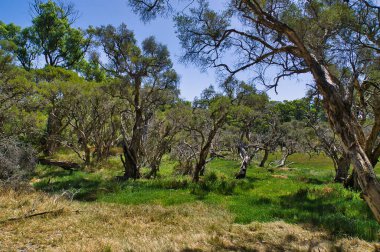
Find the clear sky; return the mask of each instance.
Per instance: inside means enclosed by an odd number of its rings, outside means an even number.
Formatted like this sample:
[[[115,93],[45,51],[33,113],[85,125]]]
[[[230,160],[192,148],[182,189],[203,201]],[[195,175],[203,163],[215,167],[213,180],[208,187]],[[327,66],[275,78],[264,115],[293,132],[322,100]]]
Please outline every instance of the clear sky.
[[[168,46],[172,59],[174,63],[174,67],[181,77],[180,88],[182,97],[188,100],[192,100],[195,96],[199,96],[202,90],[212,84],[216,85],[217,76],[212,69],[207,72],[202,72],[194,66],[190,65],[184,65],[178,61],[182,51],[178,40],[175,34],[174,24],[171,18],[159,18],[147,24],[142,23],[138,16],[132,12],[130,8],[127,4],[127,0],[77,0],[73,2],[80,13],[80,17],[74,25],[85,28],[90,25],[96,26],[112,24],[117,26],[123,22],[135,33],[136,39],[140,42],[147,37],[152,35],[156,37],[158,41]],[[0,0],[0,20],[6,23],[14,23],[23,27],[31,25],[31,17],[29,9],[29,0]],[[297,78],[287,79],[280,82],[277,95],[272,91],[267,92],[273,100],[291,100],[303,97],[306,91],[306,83],[310,83],[310,76],[304,75]]]

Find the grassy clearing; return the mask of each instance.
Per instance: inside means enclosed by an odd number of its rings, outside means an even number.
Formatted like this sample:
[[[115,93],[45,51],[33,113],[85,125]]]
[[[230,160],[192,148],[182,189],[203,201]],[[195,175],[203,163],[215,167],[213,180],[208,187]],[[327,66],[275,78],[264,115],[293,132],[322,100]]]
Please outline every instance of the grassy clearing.
[[[264,222],[283,221],[296,224],[308,224],[326,230],[332,235],[338,237],[356,237],[370,241],[379,241],[380,226],[374,220],[370,211],[358,193],[346,190],[339,184],[332,183],[333,172],[331,162],[325,156],[317,156],[310,158],[306,155],[296,154],[289,159],[294,163],[291,168],[279,169],[266,169],[253,166],[249,168],[247,179],[237,181],[233,178],[239,167],[239,161],[223,160],[215,160],[208,165],[206,175],[199,184],[195,185],[189,182],[190,178],[172,175],[175,163],[165,160],[160,172],[160,178],[153,180],[142,179],[137,181],[129,181],[121,183],[114,180],[115,175],[120,175],[122,170],[119,161],[115,158],[90,172],[80,171],[71,173],[50,167],[39,167],[34,184],[35,188],[46,192],[53,193],[71,192],[75,199],[83,201],[92,201],[110,203],[116,203],[122,205],[159,205],[164,207],[203,203],[208,207],[225,209],[232,215],[233,223],[244,224],[255,222]],[[271,156],[272,161],[277,157]]]
[[[0,240],[0,251],[142,251],[374,251],[376,244],[372,244],[356,238],[335,238],[323,231],[298,225],[288,224],[282,221],[266,223],[253,222],[247,225],[235,224],[230,212],[222,207],[216,207],[200,201],[178,205],[166,206],[154,204],[125,205],[99,202],[90,202],[68,201],[58,195],[54,196],[39,192],[18,193],[2,190],[0,194],[0,221],[34,212],[64,209],[60,214],[41,216],[0,224],[1,233]]]

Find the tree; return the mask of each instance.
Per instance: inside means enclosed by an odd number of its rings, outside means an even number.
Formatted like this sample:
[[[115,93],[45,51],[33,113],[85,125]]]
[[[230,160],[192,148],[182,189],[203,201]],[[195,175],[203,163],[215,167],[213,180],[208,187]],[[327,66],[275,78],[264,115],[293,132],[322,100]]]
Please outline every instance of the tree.
[[[168,105],[164,106],[161,110],[157,111],[148,124],[146,139],[143,143],[143,148],[144,158],[146,163],[149,167],[150,171],[145,177],[147,178],[156,177],[159,170],[160,166],[163,156],[169,152],[176,140],[176,137],[182,126],[182,118],[183,120],[182,107],[183,106],[180,101],[178,104]]]
[[[5,130],[7,124],[14,124],[9,117],[13,111],[11,111],[13,107],[22,108],[26,102],[29,95],[33,89],[32,85],[26,74],[22,69],[14,68],[12,55],[9,55],[0,41],[0,182],[5,182],[11,185],[16,185],[30,176],[34,170],[36,162],[35,157],[35,151],[28,145],[21,142],[17,139],[16,130],[13,128],[13,135],[7,135],[6,128]]]
[[[155,110],[160,104],[164,104],[168,100],[162,98],[167,96],[163,94],[170,90],[173,98],[178,94],[177,87],[178,76],[172,67],[172,64],[167,47],[158,43],[152,36],[143,41],[141,50],[138,46],[132,31],[128,30],[125,23],[116,28],[110,25],[97,28],[94,32],[98,43],[99,43],[108,59],[108,64],[103,64],[103,66],[110,75],[117,79],[113,95],[118,97],[125,101],[126,105],[122,114],[124,122],[129,118],[132,125],[130,132],[126,128],[126,123],[124,123],[123,131],[124,137],[122,162],[125,169],[124,176],[125,180],[131,178],[135,179],[140,177],[141,154],[145,131],[147,124],[154,114]]]
[[[377,79],[373,80],[366,70],[378,60],[379,44],[376,38],[379,34],[379,7],[369,1],[361,0],[350,2],[337,0],[331,1],[319,0],[301,1],[290,1],[278,0],[270,1],[248,0],[234,0],[225,11],[219,13],[210,9],[206,1],[201,1],[198,7],[190,9],[190,15],[182,14],[177,17],[178,36],[185,51],[184,59],[207,67],[212,66],[224,69],[228,74],[233,75],[248,69],[259,71],[267,66],[276,66],[278,71],[273,83],[267,86],[276,87],[281,78],[303,73],[312,73],[316,87],[323,98],[324,107],[331,127],[339,135],[357,173],[360,186],[363,192],[363,196],[378,222],[380,222],[380,186],[373,168],[379,157],[377,150],[380,149],[378,141],[379,123],[377,102],[373,103],[375,109],[373,113],[375,122],[367,138],[362,125],[355,115],[354,102],[354,90],[364,93],[370,89],[377,89],[379,85]],[[236,62],[224,61],[234,52]],[[378,92],[374,92],[371,96],[378,102]],[[132,1],[141,7],[145,1]],[[167,1],[157,1],[163,4]]]
[[[32,26],[23,29],[13,24],[7,25],[0,21],[0,40],[6,40],[11,46],[9,49],[23,68],[29,71],[38,64],[37,57],[42,55],[47,66],[58,66],[70,69],[78,68],[78,64],[84,60],[85,55],[91,44],[91,37],[85,32],[80,29],[73,28],[72,26],[78,15],[73,4],[63,4],[63,2],[57,3],[51,0],[46,1],[40,0],[35,0],[31,4],[31,10],[33,17],[32,22]]]
[[[60,96],[62,97],[60,108],[65,116],[64,121],[67,126],[57,140],[61,144],[71,149],[77,154],[79,158],[83,160],[85,165],[90,165],[93,158],[98,162],[102,161],[110,155],[110,148],[115,145],[119,136],[120,132],[119,104],[114,99],[110,99],[109,95],[103,90],[104,86],[98,83],[80,82],[66,82],[59,85],[61,92]]]
[[[82,60],[91,42],[91,38],[85,38],[83,31],[70,27],[77,18],[77,12],[75,9],[73,4],[58,4],[51,0],[45,2],[41,0],[35,0],[31,5],[32,12],[34,16],[32,21],[33,25],[30,29],[32,33],[32,40],[35,45],[37,45],[43,56],[47,65],[52,66],[60,66],[68,68],[73,68],[78,62]]]
[[[229,87],[225,86],[225,90],[229,92],[229,96],[233,101],[234,106],[232,108],[231,115],[232,119],[230,124],[236,127],[238,132],[236,134],[234,143],[242,160],[240,170],[236,177],[239,178],[245,178],[247,169],[252,159],[259,151],[264,149],[263,145],[257,142],[258,138],[254,129],[263,118],[265,114],[264,112],[269,102],[268,96],[265,93],[257,91],[253,85],[249,85],[243,82],[236,84],[232,82]],[[232,94],[233,89],[236,94]]]
[[[205,171],[205,167],[208,161],[207,159],[212,149],[214,138],[226,122],[229,114],[230,113],[231,101],[228,97],[216,92],[212,86],[211,86],[202,92],[201,97],[194,100],[193,107],[187,106],[183,107],[182,112],[182,133],[180,136],[180,145],[177,146],[177,156],[180,160],[181,169],[185,169],[185,173],[191,172],[193,181],[198,182],[201,175],[203,175]]]
[[[308,106],[305,117],[303,119],[306,123],[306,127],[311,128],[314,133],[308,140],[311,149],[315,149],[317,151],[322,150],[332,161],[334,165],[335,170],[335,174],[334,181],[336,182],[345,183],[348,177],[348,173],[350,168],[350,158],[344,149],[340,140],[328,125],[327,119],[323,110],[319,96],[319,95],[309,91],[309,97],[302,99]],[[316,141],[311,139],[316,138]]]
[[[44,132],[42,137],[40,140],[40,147],[45,156],[49,156],[53,154],[56,149],[60,145],[61,133],[65,130],[69,123],[66,112],[64,109],[65,96],[63,96],[63,90],[68,83],[75,83],[79,84],[85,81],[74,72],[57,67],[48,66],[43,69],[39,69],[32,71],[37,85],[37,90],[41,104],[46,105],[40,110],[43,110],[47,116]]]

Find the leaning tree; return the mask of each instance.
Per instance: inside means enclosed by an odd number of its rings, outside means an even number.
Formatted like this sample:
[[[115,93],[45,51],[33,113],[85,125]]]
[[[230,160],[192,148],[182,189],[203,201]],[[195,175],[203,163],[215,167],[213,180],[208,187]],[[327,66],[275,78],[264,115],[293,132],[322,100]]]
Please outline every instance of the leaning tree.
[[[304,73],[310,73],[314,79],[316,87],[322,96],[324,107],[331,127],[340,137],[358,175],[358,181],[363,192],[363,196],[378,222],[380,222],[380,184],[373,169],[380,155],[380,145],[379,141],[380,121],[378,64],[380,48],[380,7],[370,0],[345,1],[341,0],[309,0],[305,1],[287,0],[273,0],[269,1],[253,0],[232,0],[224,10],[216,11],[210,8],[207,1],[201,1],[187,12],[177,15],[176,20],[179,38],[185,51],[184,60],[191,61],[206,67],[217,67],[232,75],[248,70],[262,77],[269,68],[271,73],[278,71],[272,83],[265,83],[271,87],[276,87],[281,78]],[[134,9],[140,12],[145,20],[170,10],[170,0],[129,0]],[[362,113],[356,109],[356,93],[363,97],[361,101],[371,111],[372,126],[367,134],[356,113]],[[359,118],[366,118],[369,114],[364,113]],[[365,101],[372,101],[367,106]]]

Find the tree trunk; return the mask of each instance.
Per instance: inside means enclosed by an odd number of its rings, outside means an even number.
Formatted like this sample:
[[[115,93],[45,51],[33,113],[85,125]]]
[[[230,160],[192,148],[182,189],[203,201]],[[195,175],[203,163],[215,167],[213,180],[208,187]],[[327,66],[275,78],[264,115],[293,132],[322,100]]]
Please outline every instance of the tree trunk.
[[[56,144],[54,140],[54,132],[55,118],[53,114],[53,112],[52,112],[48,114],[48,117],[47,122],[45,135],[43,137],[42,142],[43,148],[43,152],[45,156],[49,156],[52,155],[56,147]]]
[[[248,152],[244,147],[240,145],[238,148],[239,154],[242,159],[242,163],[241,164],[239,173],[237,174],[235,178],[237,179],[241,179],[246,177],[246,172],[251,159],[251,158],[248,153]]]
[[[200,173],[202,169],[205,169],[206,162],[207,156],[211,145],[211,141],[210,143],[206,143],[205,147],[203,148],[202,149],[199,156],[199,160],[195,166],[193,173],[193,182],[198,182],[199,180]]]
[[[150,172],[144,177],[148,179],[149,179],[153,177],[154,178],[156,178],[158,170],[159,170],[159,166],[158,165],[154,163],[155,164],[152,164],[150,168],[151,168]]]
[[[86,143],[84,147],[85,157],[85,164],[86,166],[90,165],[91,161],[91,150]]]
[[[264,154],[263,158],[260,163],[259,166],[260,167],[264,167],[267,160],[269,156],[269,151],[268,149],[264,149]]]
[[[128,179],[131,178],[136,179],[140,178],[139,163],[138,164],[139,159],[139,155],[143,134],[143,112],[141,107],[140,100],[141,79],[137,77],[135,80],[134,101],[135,117],[135,122],[133,128],[132,137],[128,147],[126,142],[124,140],[123,147],[123,157],[121,154],[121,160],[123,164],[124,168],[124,179]]]
[[[358,176],[358,182],[363,193],[363,197],[373,213],[376,220],[380,223],[380,184],[378,181],[372,165],[363,148],[365,145],[365,136],[360,126],[355,117],[352,113],[349,104],[343,100],[343,98],[338,89],[338,85],[333,81],[340,82],[330,75],[327,68],[319,64],[314,57],[311,61],[310,66],[318,87],[324,98],[324,104],[329,120],[330,124],[336,133],[341,137],[345,150],[349,155],[355,170]]]
[[[79,169],[80,167],[80,165],[76,163],[70,162],[61,161],[57,161],[49,160],[44,158],[40,158],[39,157],[38,162],[43,165],[57,166],[66,170],[70,171],[70,173],[74,171],[75,169]]]
[[[138,169],[136,159],[136,154],[133,149],[128,148],[124,142],[123,147],[123,155],[120,155],[124,168],[124,179],[126,179],[126,180],[130,178],[136,179],[139,178],[140,175]]]
[[[351,174],[348,177],[344,183],[345,188],[351,189],[357,191],[361,191],[361,189],[358,180],[358,176],[354,169],[353,169]]]
[[[228,114],[224,114],[218,119],[216,123],[214,123],[213,127],[209,134],[205,143],[201,150],[198,162],[194,168],[193,177],[193,182],[198,182],[199,180],[199,176],[202,169],[203,169],[203,174],[204,172],[205,166],[207,162],[206,159],[211,147],[212,142],[216,134],[219,129],[223,124],[227,115]]]
[[[291,153],[288,149],[284,147],[283,150],[283,154],[281,159],[276,167],[277,168],[279,168],[285,166],[287,159],[291,154]]]
[[[336,182],[342,183],[345,182],[348,176],[348,172],[350,167],[350,157],[346,154],[345,154],[336,161],[336,174],[334,180]]]

